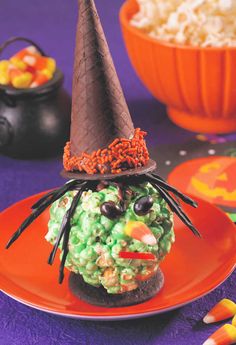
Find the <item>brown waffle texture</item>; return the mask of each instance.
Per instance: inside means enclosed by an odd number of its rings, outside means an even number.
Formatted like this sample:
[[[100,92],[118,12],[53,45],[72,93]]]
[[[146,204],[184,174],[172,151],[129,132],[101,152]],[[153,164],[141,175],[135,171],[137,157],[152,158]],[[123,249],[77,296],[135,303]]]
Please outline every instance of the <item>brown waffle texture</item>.
[[[78,156],[85,152],[90,153],[96,150],[106,148],[115,139],[120,137],[128,139],[133,136],[134,132],[133,124],[113,62],[101,23],[93,0],[79,0],[79,19],[77,29],[73,81],[71,126],[70,145],[71,155]]]

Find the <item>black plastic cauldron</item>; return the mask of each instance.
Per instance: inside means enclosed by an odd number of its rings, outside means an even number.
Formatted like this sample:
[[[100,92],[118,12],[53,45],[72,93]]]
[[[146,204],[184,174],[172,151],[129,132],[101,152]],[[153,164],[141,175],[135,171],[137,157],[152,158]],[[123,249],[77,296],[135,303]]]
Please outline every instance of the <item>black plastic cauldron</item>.
[[[28,159],[48,157],[56,155],[62,152],[65,143],[69,136],[70,119],[71,99],[62,86],[64,78],[63,74],[58,68],[52,79],[44,85],[30,89],[16,89],[10,86],[4,86],[0,85],[0,153],[17,158]],[[45,56],[41,48],[31,40],[20,37],[15,37],[6,41],[0,48],[0,53],[10,44],[16,41],[25,41],[33,45]]]

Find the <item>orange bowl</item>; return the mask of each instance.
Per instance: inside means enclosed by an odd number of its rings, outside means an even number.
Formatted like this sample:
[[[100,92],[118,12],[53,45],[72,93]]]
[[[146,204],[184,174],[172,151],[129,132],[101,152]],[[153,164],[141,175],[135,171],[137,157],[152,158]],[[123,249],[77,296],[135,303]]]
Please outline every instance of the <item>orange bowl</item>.
[[[174,44],[154,39],[149,36],[138,29],[131,26],[129,22],[132,16],[138,11],[139,7],[136,0],[127,0],[123,5],[120,11],[120,20],[124,39],[131,62],[137,74],[148,89],[156,98],[167,105],[167,113],[174,123],[186,129],[198,132],[209,133],[224,133],[231,132],[236,130],[236,47],[226,47],[220,48],[211,47],[205,48]]]

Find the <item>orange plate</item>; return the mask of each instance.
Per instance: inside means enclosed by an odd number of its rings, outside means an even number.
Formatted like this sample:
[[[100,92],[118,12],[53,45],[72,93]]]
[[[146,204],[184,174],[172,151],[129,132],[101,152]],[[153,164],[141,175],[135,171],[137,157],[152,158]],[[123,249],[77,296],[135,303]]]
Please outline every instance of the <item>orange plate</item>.
[[[97,320],[109,320],[135,318],[156,314],[173,309],[188,303],[206,294],[218,286],[228,277],[235,267],[236,261],[236,230],[234,225],[226,215],[214,206],[202,200],[198,200],[199,204],[198,210],[184,206],[196,226],[202,234],[203,238],[199,239],[193,236],[189,230],[176,218],[175,228],[176,234],[176,242],[171,252],[161,266],[165,277],[165,285],[161,292],[154,298],[147,302],[134,306],[110,309],[90,305],[74,297],[68,289],[68,271],[62,285],[57,284],[59,258],[57,257],[52,267],[47,264],[47,260],[51,247],[44,238],[47,231],[47,224],[49,217],[48,211],[37,219],[15,244],[8,251],[3,248],[11,235],[29,213],[29,207],[45,193],[43,193],[30,197],[17,203],[0,214],[0,227],[1,231],[0,242],[0,287],[3,292],[20,302],[40,310],[73,318]]]

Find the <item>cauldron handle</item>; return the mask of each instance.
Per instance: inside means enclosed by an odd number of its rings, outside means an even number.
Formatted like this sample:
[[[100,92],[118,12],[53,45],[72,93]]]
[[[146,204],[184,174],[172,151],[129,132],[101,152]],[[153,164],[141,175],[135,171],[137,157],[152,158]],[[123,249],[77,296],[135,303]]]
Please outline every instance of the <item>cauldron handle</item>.
[[[17,37],[12,37],[8,39],[2,44],[0,46],[0,55],[4,49],[11,44],[17,41],[23,41],[29,43],[35,47],[41,54],[41,55],[46,56],[46,55],[42,49],[36,43],[30,39],[24,37],[16,36]]]

